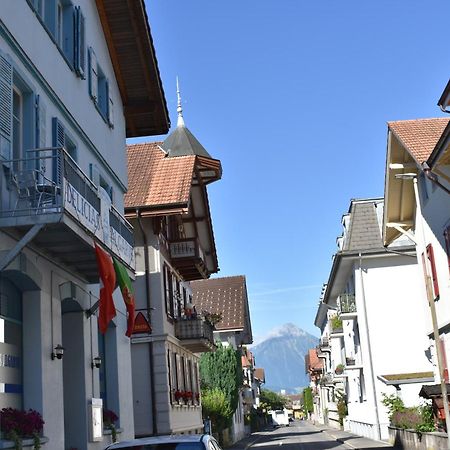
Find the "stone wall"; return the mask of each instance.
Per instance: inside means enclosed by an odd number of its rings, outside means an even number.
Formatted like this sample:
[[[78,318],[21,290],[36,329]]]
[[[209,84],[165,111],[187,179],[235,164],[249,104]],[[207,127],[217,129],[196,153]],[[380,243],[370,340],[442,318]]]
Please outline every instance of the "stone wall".
[[[389,441],[394,447],[407,450],[428,450],[447,449],[447,434],[439,432],[423,433],[421,436],[416,432],[412,430],[408,430],[389,427]]]

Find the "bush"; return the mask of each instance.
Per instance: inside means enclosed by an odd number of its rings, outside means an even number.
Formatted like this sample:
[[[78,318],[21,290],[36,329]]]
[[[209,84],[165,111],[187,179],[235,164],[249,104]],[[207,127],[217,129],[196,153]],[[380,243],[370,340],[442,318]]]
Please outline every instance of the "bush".
[[[342,324],[342,320],[338,315],[334,315],[330,318],[331,324],[332,331],[333,330],[335,330],[342,329],[343,323]]]
[[[418,408],[413,407],[411,408],[405,408],[401,411],[395,411],[392,415],[391,420],[391,424],[397,428],[408,429],[413,429],[415,430],[418,426],[422,424],[422,417]]]
[[[232,409],[225,393],[219,389],[215,388],[215,389],[206,390],[202,392],[202,409],[203,417],[211,419],[213,427],[217,432],[221,433],[230,423],[234,410]]]

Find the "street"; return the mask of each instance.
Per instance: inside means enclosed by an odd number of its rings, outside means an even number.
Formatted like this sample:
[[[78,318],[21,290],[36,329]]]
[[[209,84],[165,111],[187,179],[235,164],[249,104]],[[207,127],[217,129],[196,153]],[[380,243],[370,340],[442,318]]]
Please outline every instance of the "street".
[[[239,450],[243,449],[247,450],[323,450],[334,449],[341,450],[370,448],[373,449],[391,447],[387,444],[378,442],[363,438],[352,439],[350,434],[342,432],[338,430],[329,430],[322,432],[321,428],[317,427],[306,421],[299,421],[297,420],[288,427],[282,427],[253,434],[250,445],[235,445],[232,450]],[[337,442],[337,437],[342,440],[350,442],[345,444]]]

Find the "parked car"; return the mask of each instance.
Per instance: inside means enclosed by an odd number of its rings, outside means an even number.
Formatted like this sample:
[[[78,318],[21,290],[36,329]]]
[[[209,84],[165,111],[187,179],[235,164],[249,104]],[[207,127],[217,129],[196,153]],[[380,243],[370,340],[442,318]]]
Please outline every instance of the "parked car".
[[[171,435],[142,438],[120,442],[107,446],[105,450],[114,450],[118,449],[125,450],[222,450],[215,438],[207,434],[203,434],[199,435]]]

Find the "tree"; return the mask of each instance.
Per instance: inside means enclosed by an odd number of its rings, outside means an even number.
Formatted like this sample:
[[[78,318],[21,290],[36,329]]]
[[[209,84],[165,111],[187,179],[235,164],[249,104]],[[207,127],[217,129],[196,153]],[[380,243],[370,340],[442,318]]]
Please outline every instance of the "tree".
[[[224,393],[232,411],[234,412],[238,406],[239,396],[239,390],[242,385],[243,377],[240,353],[230,346],[223,346],[219,341],[216,351],[202,354],[199,365],[202,390],[206,390],[219,389]]]
[[[208,390],[204,390],[202,393],[202,409],[204,418],[210,418],[213,424],[213,430],[217,430],[219,433],[227,427],[229,419],[232,417],[234,411],[230,407],[228,400],[227,400],[224,392],[219,389],[215,388]]]
[[[312,391],[311,387],[308,387],[303,390],[303,394],[304,408],[305,414],[312,413],[314,409],[313,402],[313,398]]]
[[[262,389],[260,396],[260,403],[262,407],[268,410],[279,410],[284,408],[287,402],[287,398],[275,392],[266,389]]]

